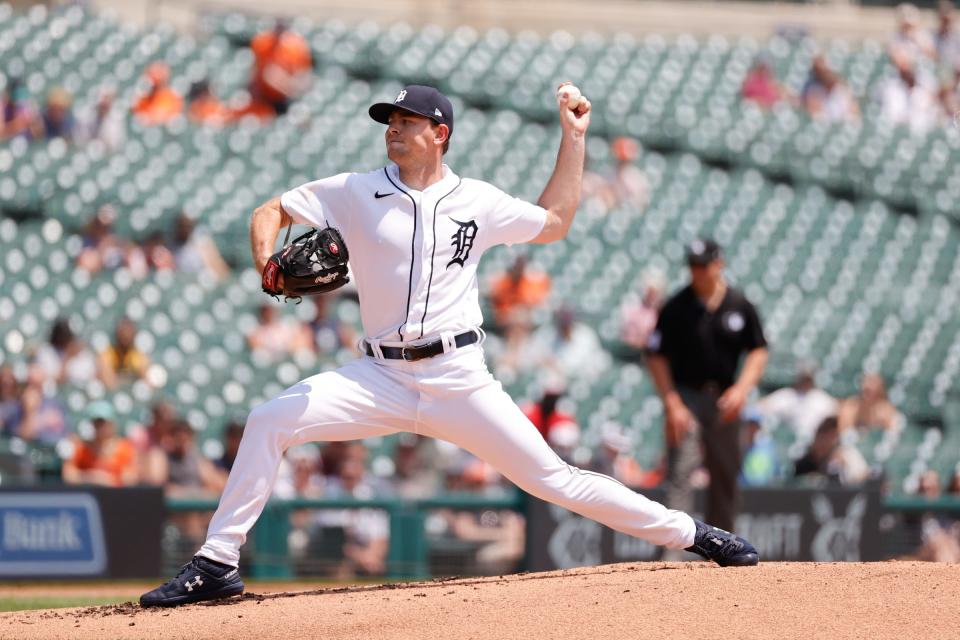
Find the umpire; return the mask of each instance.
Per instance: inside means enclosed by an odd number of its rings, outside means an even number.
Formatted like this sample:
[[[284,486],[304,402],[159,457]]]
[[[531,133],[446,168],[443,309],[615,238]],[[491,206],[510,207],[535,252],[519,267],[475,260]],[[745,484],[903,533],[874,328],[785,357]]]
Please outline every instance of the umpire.
[[[705,522],[729,531],[733,531],[737,499],[737,479],[741,462],[739,435],[739,417],[748,396],[762,376],[767,360],[767,345],[756,309],[740,291],[729,286],[723,275],[724,263],[720,247],[711,239],[697,239],[688,246],[686,256],[692,282],[667,301],[647,345],[648,367],[664,406],[668,461],[667,506],[693,512],[693,496],[689,478],[701,463],[701,440],[704,464],[711,476]],[[744,353],[746,357],[738,377],[737,370]]]

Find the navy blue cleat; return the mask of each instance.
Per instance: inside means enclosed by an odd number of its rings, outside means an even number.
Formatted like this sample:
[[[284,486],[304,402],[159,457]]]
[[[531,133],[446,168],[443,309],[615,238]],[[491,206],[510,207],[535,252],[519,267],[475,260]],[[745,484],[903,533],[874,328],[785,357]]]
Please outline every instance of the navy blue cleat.
[[[729,532],[706,524],[695,519],[696,528],[694,544],[686,549],[718,564],[723,567],[756,566],[760,560],[757,550],[746,540]]]
[[[241,594],[244,590],[244,584],[240,578],[238,569],[212,561],[200,556],[194,556],[190,563],[184,565],[175,578],[140,597],[140,604],[144,607],[166,607],[223,598]]]

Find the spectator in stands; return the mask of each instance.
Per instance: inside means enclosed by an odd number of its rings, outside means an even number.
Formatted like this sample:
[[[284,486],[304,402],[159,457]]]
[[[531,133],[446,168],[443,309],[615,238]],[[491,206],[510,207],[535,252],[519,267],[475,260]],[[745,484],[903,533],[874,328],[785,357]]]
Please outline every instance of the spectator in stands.
[[[915,135],[923,135],[938,123],[939,111],[935,91],[926,80],[917,77],[916,68],[912,59],[902,55],[890,57],[896,71],[895,76],[886,80],[880,87],[881,118],[891,125],[908,127]]]
[[[64,481],[69,484],[93,484],[116,487],[133,485],[138,481],[135,449],[130,441],[118,435],[116,430],[114,409],[109,402],[102,400],[92,403],[87,410],[87,417],[93,424],[93,437],[89,440],[76,440],[72,457],[64,462],[62,473]]]
[[[274,486],[273,495],[278,498],[287,500],[298,498],[318,498],[324,496],[326,480],[320,469],[321,462],[320,449],[312,442],[290,448],[286,451],[279,470],[277,480]],[[302,513],[297,515],[298,527],[306,532],[310,525],[310,519],[308,514]]]
[[[115,152],[121,149],[126,139],[126,125],[122,112],[115,105],[115,90],[109,86],[102,86],[99,92],[97,100],[92,110],[88,112],[80,114],[78,118],[78,139],[85,144],[94,141],[99,141],[110,151]]]
[[[183,112],[183,98],[169,86],[170,70],[166,64],[158,61],[148,65],[145,76],[149,84],[149,90],[136,101],[132,111],[141,123],[147,125],[157,125],[166,123]]]
[[[203,499],[216,498],[222,492],[226,482],[226,475],[201,453],[196,445],[194,428],[186,421],[178,418],[172,423],[168,437],[164,488],[165,496],[171,497]],[[210,514],[198,510],[174,514],[170,519],[177,528],[181,536],[192,543],[202,540],[205,534]]]
[[[940,121],[943,126],[956,126],[960,127],[960,86],[956,86],[948,82],[943,82],[940,87],[938,97],[940,112]]]
[[[229,475],[237,455],[242,437],[244,427],[244,423],[240,420],[235,419],[228,422],[223,431],[223,452],[220,458],[215,461],[216,466]]]
[[[341,321],[335,312],[332,303],[336,298],[335,293],[311,297],[314,307],[314,317],[308,324],[309,333],[312,337],[313,347],[320,354],[334,354],[341,348],[355,348],[358,337],[353,327],[348,323]]]
[[[530,268],[526,256],[518,255],[508,271],[494,280],[491,289],[491,301],[493,305],[496,324],[501,328],[506,328],[517,322],[529,317],[529,313],[543,305],[549,293],[550,287],[550,278],[540,270]]]
[[[763,417],[758,408],[750,407],[743,413],[743,434],[744,442],[742,448],[744,452],[740,476],[740,483],[744,486],[769,486],[778,475],[778,463],[776,449],[770,435],[763,427]]]
[[[953,496],[960,496],[960,463],[958,463],[953,472],[948,483],[947,482],[946,494]]]
[[[960,523],[945,513],[928,512],[922,515],[921,528],[922,543],[917,552],[919,560],[954,563],[960,562]],[[936,501],[943,496],[940,474],[932,469],[928,469],[919,476],[916,495],[921,498],[931,501]]]
[[[43,126],[36,107],[29,97],[28,91],[19,78],[10,78],[3,95],[0,99],[0,108],[2,108],[2,117],[0,117],[0,140],[23,136],[29,139],[40,139],[43,135]]]
[[[629,207],[632,213],[639,214],[645,209],[649,201],[650,189],[649,182],[644,172],[637,164],[641,154],[641,147],[636,140],[626,137],[618,137],[610,144],[610,151],[615,163],[612,172],[601,174],[587,169],[588,157],[584,159],[583,195],[587,198],[598,198],[607,210],[622,205]]]
[[[552,433],[555,429],[571,424],[579,433],[579,427],[575,417],[559,409],[558,404],[560,400],[566,393],[566,386],[562,378],[558,376],[550,376],[545,383],[543,392],[538,402],[526,404],[522,409],[525,415],[537,429],[546,441],[550,442]]]
[[[340,578],[358,575],[382,575],[386,568],[386,558],[389,541],[389,518],[382,510],[366,508],[319,512],[318,523],[324,527],[342,527],[344,531],[343,560],[337,573]],[[328,480],[326,490],[329,497],[348,497],[362,500],[391,495],[389,486],[366,473],[367,448],[362,442],[355,441],[346,444],[343,449],[344,453],[338,475]]]
[[[558,374],[565,379],[594,378],[608,368],[610,359],[608,352],[602,347],[599,337],[593,328],[586,324],[577,320],[575,311],[569,307],[562,307],[554,314],[554,322],[539,329],[532,335],[531,356],[530,364],[539,367],[543,367]]]
[[[168,247],[161,231],[152,231],[140,245],[131,247],[128,257],[127,262],[131,272],[136,278],[143,278],[153,271],[171,271],[177,269],[173,253]]]
[[[188,94],[188,116],[191,121],[216,127],[220,127],[228,123],[232,117],[232,111],[213,94],[208,79],[204,79],[193,83]]]
[[[887,397],[886,385],[882,377],[876,373],[867,373],[862,376],[860,382],[860,389],[857,395],[847,398],[839,404],[837,415],[840,433],[852,428],[890,430],[901,427],[902,417],[896,408]]]
[[[97,373],[97,362],[93,353],[81,339],[74,334],[68,319],[59,317],[51,327],[48,343],[40,346],[34,356],[34,361],[43,371],[50,389],[54,389],[61,384],[82,385],[95,378]]]
[[[487,509],[479,511],[462,511],[444,510],[439,513],[446,527],[445,534],[463,543],[471,545],[476,549],[473,555],[476,566],[471,568],[471,572],[488,575],[508,573],[515,570],[524,552],[525,536],[523,516],[507,508],[501,510]],[[498,483],[500,476],[491,466],[465,452],[448,472],[447,489],[453,492],[465,492],[487,496],[500,494],[502,490]]]
[[[421,453],[423,447],[430,446],[426,439],[411,433],[399,433],[393,458],[394,468],[393,483],[398,497],[410,500],[422,499],[435,495],[439,488],[439,475],[426,464]]]
[[[632,213],[638,214],[643,212],[649,203],[650,193],[650,185],[646,175],[637,164],[641,156],[642,150],[639,143],[634,139],[627,137],[617,137],[611,144],[611,151],[615,161],[614,175],[611,181],[612,192],[615,206],[623,205],[629,207]]]
[[[938,5],[938,26],[934,36],[935,45],[938,63],[944,71],[956,81],[957,74],[960,74],[960,33],[956,29],[954,23],[955,12],[953,3],[949,0],[941,0]]]
[[[101,206],[87,224],[81,234],[82,247],[77,259],[77,267],[91,273],[96,273],[103,269],[115,269],[124,265],[128,257],[128,248],[126,243],[114,233],[113,228],[116,217],[116,210],[112,205],[106,204]]]
[[[836,417],[827,417],[819,426],[806,454],[795,462],[794,475],[798,477],[810,475],[819,476],[828,480],[846,485],[860,484],[869,477],[869,467],[857,448],[843,442]]]
[[[942,494],[941,487],[941,479],[939,474],[936,470],[930,469],[926,469],[919,477],[917,489],[917,495],[930,500],[936,500],[940,498]]]
[[[629,302],[621,307],[621,331],[620,336],[623,343],[631,349],[641,352],[647,344],[649,337],[655,329],[659,315],[665,297],[663,277],[658,271],[650,274],[645,278],[641,296],[639,301]]]
[[[258,323],[247,337],[248,345],[252,351],[259,352],[272,359],[277,359],[289,354],[293,354],[303,349],[310,349],[312,345],[312,337],[304,325],[289,317],[281,318],[278,314],[276,307],[268,302],[263,302],[258,309]]]
[[[177,269],[182,272],[197,273],[209,273],[221,279],[227,277],[230,272],[229,267],[223,259],[215,243],[209,234],[202,229],[196,227],[195,219],[185,212],[180,212],[175,221],[172,250]]]
[[[836,415],[838,404],[835,398],[816,386],[816,368],[812,362],[799,362],[792,386],[779,389],[760,399],[757,407],[764,418],[771,418],[779,421],[789,427],[799,440],[809,442],[824,419]]]
[[[250,87],[250,91],[253,101],[268,104],[277,116],[285,114],[292,102],[303,94],[309,86],[312,75],[312,56],[308,45],[303,37],[289,29],[285,20],[277,19],[273,30],[260,33],[253,38],[250,45],[255,58]]]
[[[12,430],[14,421],[20,410],[20,386],[11,366],[4,365],[0,367],[0,437],[7,437]]]
[[[34,365],[28,369],[26,382],[20,391],[19,406],[10,418],[5,435],[19,438],[25,441],[51,445],[55,444],[66,435],[68,426],[66,413],[59,400],[46,394],[44,390],[45,373],[41,367]]]
[[[174,424],[179,419],[175,408],[168,401],[160,400],[151,405],[149,422],[145,425],[131,429],[128,433],[128,437],[137,449],[140,484],[162,487],[166,484],[168,475],[168,463],[167,458]]]
[[[135,345],[137,326],[131,319],[124,317],[116,323],[113,342],[100,353],[100,361],[99,372],[101,380],[109,389],[114,389],[120,384],[130,383],[145,378],[150,362],[149,357]]]
[[[226,475],[201,453],[197,446],[194,430],[186,420],[176,418],[171,426],[169,436],[169,445],[167,451],[167,470],[165,486],[165,495],[179,497],[216,497],[222,492],[226,481]]]
[[[786,89],[775,78],[770,62],[762,57],[757,59],[744,80],[741,89],[742,98],[764,108],[770,108],[782,101],[787,97]]]
[[[843,81],[837,72],[832,69],[823,55],[818,55],[813,60],[809,77],[801,93],[801,100],[805,109],[813,118],[820,119],[830,122],[851,122],[860,120],[860,111],[858,102],[850,89]]]
[[[649,488],[657,485],[662,478],[659,474],[648,474],[631,454],[633,446],[632,440],[620,424],[609,422],[603,425],[600,446],[590,465],[592,470],[611,477],[628,486]]]
[[[61,138],[68,142],[74,142],[76,131],[76,123],[72,111],[72,96],[64,89],[60,87],[55,87],[48,92],[45,106],[41,116],[45,139]]]
[[[344,460],[347,454],[347,442],[343,441],[331,441],[323,445],[321,449],[321,455],[320,468],[327,481],[329,481],[338,476]]]
[[[934,41],[930,34],[920,26],[920,13],[915,5],[908,3],[902,3],[896,7],[897,29],[890,41],[890,51],[892,56],[906,56],[913,60],[917,60],[921,57],[935,58],[936,52]]]
[[[581,447],[581,434],[579,426],[575,423],[566,422],[558,425],[550,431],[547,443],[564,462],[582,468],[590,468],[592,461],[591,452],[585,447]]]

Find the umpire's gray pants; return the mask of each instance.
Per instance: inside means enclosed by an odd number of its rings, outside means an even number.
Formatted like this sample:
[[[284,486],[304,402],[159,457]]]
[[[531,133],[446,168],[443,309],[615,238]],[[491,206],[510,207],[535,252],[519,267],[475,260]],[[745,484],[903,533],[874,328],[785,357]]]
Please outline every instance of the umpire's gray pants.
[[[693,415],[695,423],[679,444],[668,448],[668,470],[666,503],[670,508],[690,513],[694,513],[694,501],[690,478],[702,461],[710,475],[710,481],[705,518],[707,523],[729,531],[733,529],[739,499],[737,483],[741,462],[739,435],[740,422],[721,423],[716,405],[720,392],[719,388],[708,387],[701,390],[677,387],[681,398]]]

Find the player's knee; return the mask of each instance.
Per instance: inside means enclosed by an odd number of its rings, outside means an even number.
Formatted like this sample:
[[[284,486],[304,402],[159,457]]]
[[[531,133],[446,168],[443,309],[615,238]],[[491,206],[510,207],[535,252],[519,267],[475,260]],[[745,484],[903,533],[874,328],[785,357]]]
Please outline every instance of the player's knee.
[[[567,464],[556,468],[544,471],[519,483],[522,488],[529,493],[543,500],[554,503],[563,501],[569,494],[570,483],[575,480],[575,476],[578,469]]]

